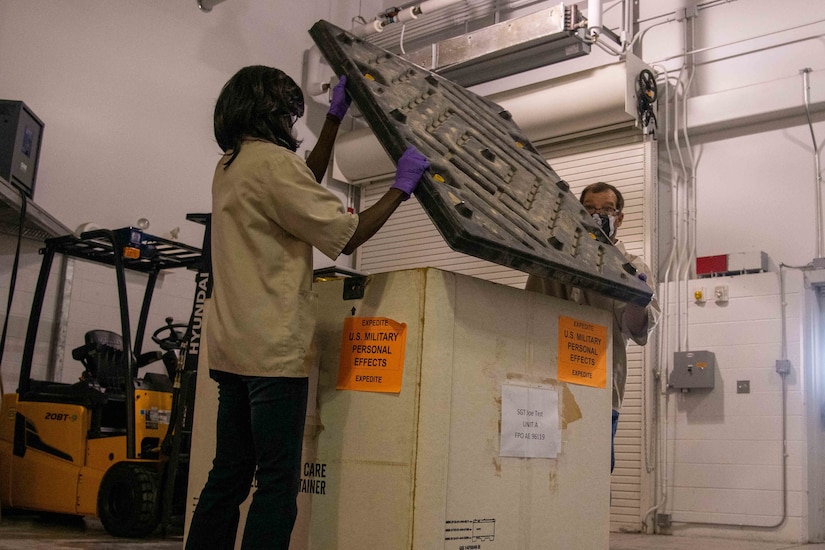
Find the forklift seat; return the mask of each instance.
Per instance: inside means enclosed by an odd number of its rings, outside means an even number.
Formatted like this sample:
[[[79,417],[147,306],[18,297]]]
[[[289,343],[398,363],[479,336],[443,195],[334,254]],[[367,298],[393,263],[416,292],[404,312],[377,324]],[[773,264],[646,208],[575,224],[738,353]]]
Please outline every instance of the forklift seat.
[[[80,381],[74,384],[30,379],[28,391],[20,399],[26,401],[66,403],[82,405],[93,411],[101,411],[111,397],[122,400],[125,390],[125,376],[117,376],[117,372],[125,368],[119,360],[122,355],[122,338],[116,333],[103,330],[94,330],[86,333],[85,338],[86,344],[72,350],[72,357],[84,365],[85,371]],[[107,389],[106,393],[102,392],[103,387]]]
[[[92,381],[96,382],[100,387],[116,393],[125,391],[126,382],[128,374],[128,362],[124,360],[123,343],[122,337],[118,334],[107,330],[92,330],[85,334],[85,345],[75,348],[72,352],[72,357],[82,363],[86,370],[86,376]]]

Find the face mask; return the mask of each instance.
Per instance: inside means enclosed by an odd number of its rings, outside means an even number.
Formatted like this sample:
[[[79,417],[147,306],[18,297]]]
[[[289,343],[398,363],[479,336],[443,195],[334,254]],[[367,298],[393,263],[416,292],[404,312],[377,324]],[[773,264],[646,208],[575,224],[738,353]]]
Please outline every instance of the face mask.
[[[594,213],[592,216],[597,226],[600,227],[605,234],[612,241],[615,235],[616,229],[615,223],[617,217],[610,215],[611,216]]]

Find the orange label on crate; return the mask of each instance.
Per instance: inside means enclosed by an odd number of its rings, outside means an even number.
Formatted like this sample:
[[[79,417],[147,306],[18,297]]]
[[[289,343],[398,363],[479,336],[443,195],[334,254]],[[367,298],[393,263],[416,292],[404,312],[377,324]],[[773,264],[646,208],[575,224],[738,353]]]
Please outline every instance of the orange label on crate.
[[[572,318],[560,316],[559,320],[558,339],[558,379],[562,381],[600,388],[606,388],[607,356],[607,327],[600,325]]]
[[[347,317],[344,321],[337,388],[343,390],[353,390],[392,393],[400,392],[402,384],[407,324],[397,322],[391,319],[379,317]]]

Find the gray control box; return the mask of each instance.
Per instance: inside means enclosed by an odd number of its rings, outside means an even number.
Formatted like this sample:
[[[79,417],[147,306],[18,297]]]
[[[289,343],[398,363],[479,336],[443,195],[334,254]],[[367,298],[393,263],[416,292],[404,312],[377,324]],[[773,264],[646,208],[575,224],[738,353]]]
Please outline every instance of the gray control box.
[[[695,389],[713,389],[715,382],[716,360],[714,352],[704,350],[700,351],[674,352],[674,358],[673,369],[670,375],[670,387],[684,391]]]
[[[33,191],[35,183],[44,125],[42,121],[21,101],[6,100],[0,99],[0,177],[16,187],[30,199],[33,199]]]

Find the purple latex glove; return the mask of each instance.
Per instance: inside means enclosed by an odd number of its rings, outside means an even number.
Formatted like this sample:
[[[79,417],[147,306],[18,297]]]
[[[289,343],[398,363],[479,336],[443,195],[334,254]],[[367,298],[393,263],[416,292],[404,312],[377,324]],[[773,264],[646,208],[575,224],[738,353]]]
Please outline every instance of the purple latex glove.
[[[396,172],[395,181],[392,187],[401,191],[406,195],[403,200],[407,200],[417,186],[425,170],[429,168],[430,164],[428,160],[413,146],[409,146],[398,160]]]
[[[347,80],[345,75],[340,77],[339,81],[334,87],[332,91],[332,98],[328,114],[331,115],[340,121],[344,118],[352,101],[351,97],[346,93],[346,84]]]

